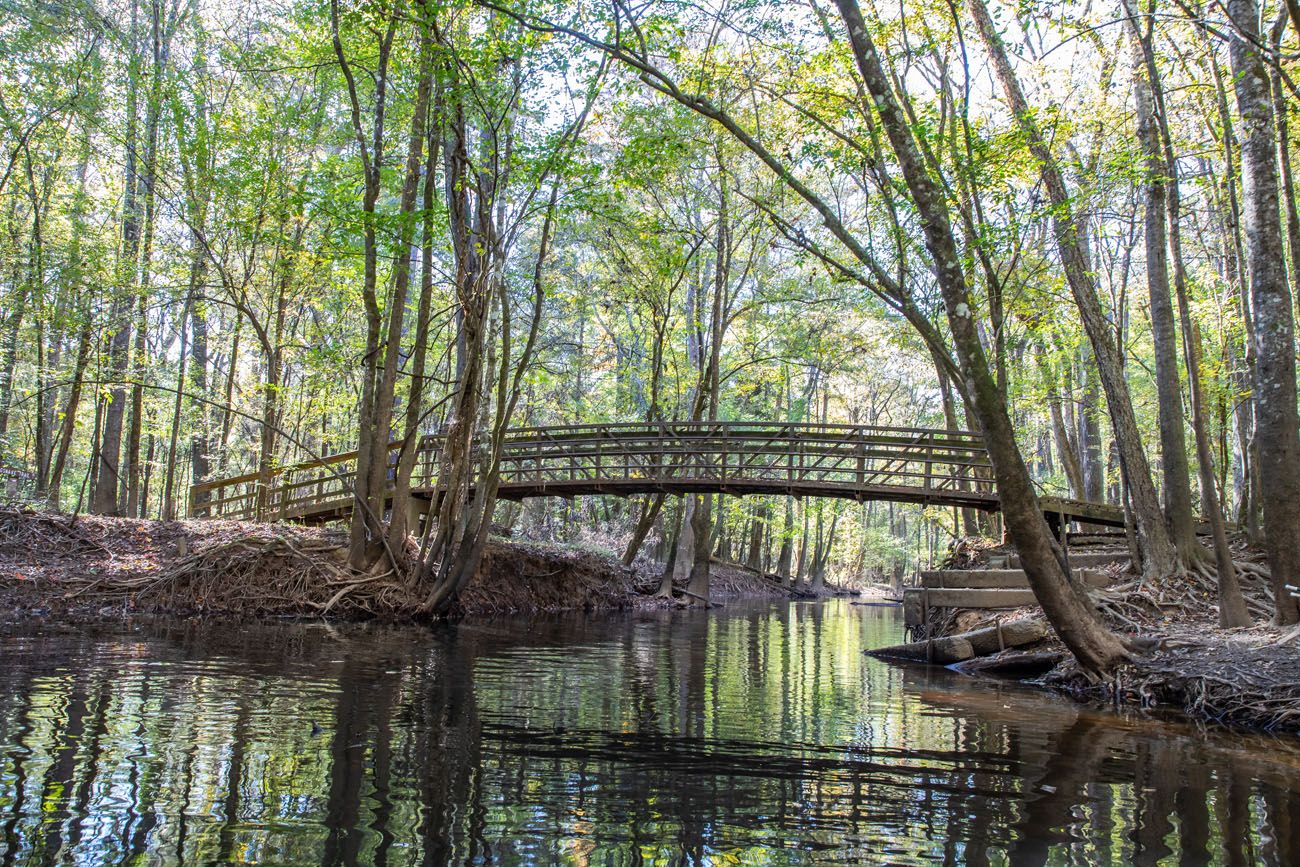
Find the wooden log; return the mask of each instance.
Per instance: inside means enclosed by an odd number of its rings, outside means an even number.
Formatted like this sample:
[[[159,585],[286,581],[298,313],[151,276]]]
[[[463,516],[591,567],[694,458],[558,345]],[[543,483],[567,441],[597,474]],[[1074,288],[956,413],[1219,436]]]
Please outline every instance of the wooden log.
[[[1067,654],[1057,651],[1021,651],[1013,650],[984,657],[978,657],[951,664],[952,669],[966,674],[1016,678],[1020,679],[1034,677],[1047,673],[1067,658]]]
[[[1043,640],[1049,634],[1044,620],[1036,618],[1023,618],[1007,623],[973,630],[957,635],[897,645],[865,651],[869,655],[888,658],[899,658],[948,664],[995,653],[1008,648],[1024,646]]]
[[[1037,618],[1022,618],[1016,620],[974,630],[964,633],[960,636],[970,642],[976,656],[983,656],[998,652],[1006,648],[1023,646],[1042,640],[1048,636],[1048,629],[1044,620]]]
[[[969,642],[958,636],[936,638],[930,641],[922,641],[873,650],[864,651],[869,655],[886,658],[904,659],[946,665],[973,658],[975,654]]]

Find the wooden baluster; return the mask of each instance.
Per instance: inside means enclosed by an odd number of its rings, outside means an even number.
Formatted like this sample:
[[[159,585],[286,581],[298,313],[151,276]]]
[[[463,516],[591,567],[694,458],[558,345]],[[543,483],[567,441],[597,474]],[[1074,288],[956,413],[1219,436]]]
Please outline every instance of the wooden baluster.
[[[724,485],[727,477],[726,473],[728,450],[727,428],[725,425],[720,428],[721,438],[719,470],[719,483]]]
[[[857,485],[859,489],[864,488],[865,478],[865,439],[863,434],[858,433],[859,440],[856,446],[857,456],[857,468],[856,475]]]
[[[665,452],[667,433],[665,424],[661,421],[658,425],[657,439],[658,441],[658,451],[656,461],[655,473],[658,480],[661,482],[665,481],[666,474],[665,465]]]

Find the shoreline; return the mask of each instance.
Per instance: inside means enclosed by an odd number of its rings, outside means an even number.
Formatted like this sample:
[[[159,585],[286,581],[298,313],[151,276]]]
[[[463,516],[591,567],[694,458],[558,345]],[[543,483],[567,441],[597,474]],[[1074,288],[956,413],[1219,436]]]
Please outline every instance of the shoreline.
[[[421,592],[385,574],[358,576],[343,569],[347,534],[341,529],[213,520],[163,521],[62,514],[14,508],[0,509],[0,610],[6,620],[38,619],[86,622],[142,615],[200,618],[218,616],[420,624],[434,620],[421,611]],[[685,603],[651,595],[660,582],[657,570],[627,567],[611,553],[590,548],[493,538],[475,577],[464,590],[453,619],[676,606]],[[711,605],[737,598],[791,599],[791,592],[744,570],[724,564],[714,564]]]
[[[340,569],[346,534],[337,529],[210,520],[173,522],[66,515],[9,508],[0,511],[0,622],[40,622],[73,625],[119,622],[139,617],[283,621],[369,622],[415,626],[432,620],[418,611],[419,593],[378,576],[356,578]],[[1017,682],[1089,704],[1178,715],[1190,721],[1277,734],[1300,733],[1300,679],[1290,680],[1286,673],[1300,671],[1300,641],[1286,641],[1268,625],[1224,632],[1201,614],[1145,623],[1141,635],[1150,638],[1150,649],[1122,666],[1111,681],[1095,685],[1079,676],[1068,659],[1028,675],[945,666],[972,677]],[[685,601],[654,596],[659,570],[625,568],[615,555],[595,549],[494,538],[477,575],[463,593],[456,620],[582,612],[609,612],[687,607]],[[714,562],[711,606],[742,599],[809,600],[809,593],[794,593],[741,567]],[[982,657],[994,665],[1024,652],[1067,658],[1057,638],[1051,636],[1032,645]],[[999,614],[1003,620],[1036,615],[1035,608]],[[872,605],[888,601],[867,595],[851,604]],[[915,660],[904,664],[939,665]]]

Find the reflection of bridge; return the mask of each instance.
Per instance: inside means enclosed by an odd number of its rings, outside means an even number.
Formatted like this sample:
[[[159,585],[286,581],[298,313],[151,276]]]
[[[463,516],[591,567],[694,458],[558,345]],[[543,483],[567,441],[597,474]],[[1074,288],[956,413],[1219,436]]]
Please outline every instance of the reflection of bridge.
[[[768,494],[903,502],[996,511],[1000,507],[984,445],[976,434],[940,430],[859,426],[732,422],[665,422],[579,425],[513,429],[506,437],[501,462],[499,496],[504,499],[595,494],[687,493]],[[191,490],[191,516],[236,519],[321,521],[344,516],[351,510],[356,451],[276,469],[266,480],[256,473],[197,484]],[[1123,526],[1120,509],[1070,500],[1044,499],[1044,509],[1050,516]],[[413,493],[427,500],[437,492],[440,438],[431,436],[421,441],[412,480]],[[393,461],[401,444],[390,445]]]

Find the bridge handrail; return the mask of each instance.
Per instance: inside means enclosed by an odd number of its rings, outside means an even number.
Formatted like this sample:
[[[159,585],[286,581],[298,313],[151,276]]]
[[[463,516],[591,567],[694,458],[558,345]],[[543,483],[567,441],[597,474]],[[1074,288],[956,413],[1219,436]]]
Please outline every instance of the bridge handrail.
[[[671,475],[699,456],[701,471],[718,470],[726,477],[728,457],[736,461],[735,471],[801,473],[800,479],[812,473],[831,485],[831,474],[854,473],[842,463],[854,459],[859,486],[868,474],[873,485],[878,478],[922,483],[926,489],[988,480],[980,471],[990,466],[981,439],[971,432],[890,426],[729,421],[719,422],[666,421],[598,423],[521,427],[506,433],[504,461],[516,465],[505,470],[516,483],[547,484],[546,471],[566,475],[555,482],[589,481],[592,473],[622,472],[614,480],[643,480],[648,457],[666,481],[679,482],[681,477]],[[274,492],[279,495],[278,511],[283,518],[289,506],[310,505],[310,498],[289,498],[289,493],[317,485],[319,497],[339,497],[355,470],[322,472],[311,478],[294,478],[306,472],[344,465],[358,457],[355,449],[258,472],[197,483],[191,487],[190,513],[264,517]],[[417,477],[423,484],[436,484],[435,458],[442,435],[423,435],[418,447]],[[933,467],[951,467],[951,472],[936,476]],[[403,447],[400,440],[389,444],[390,453]],[[768,456],[768,462],[743,460]],[[235,502],[239,508],[223,508]]]

